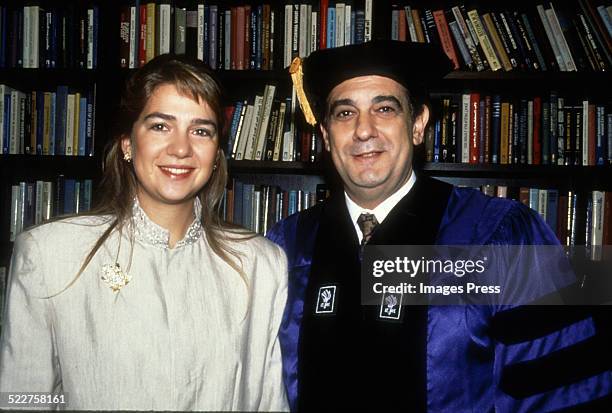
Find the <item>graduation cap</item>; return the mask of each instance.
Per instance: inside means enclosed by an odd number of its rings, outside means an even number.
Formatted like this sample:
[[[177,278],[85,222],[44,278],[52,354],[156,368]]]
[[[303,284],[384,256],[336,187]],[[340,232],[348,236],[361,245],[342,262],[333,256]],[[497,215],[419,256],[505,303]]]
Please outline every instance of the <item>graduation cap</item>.
[[[315,51],[303,60],[298,57],[294,59],[289,69],[299,102],[307,122],[313,126],[324,115],[327,97],[334,87],[346,80],[360,76],[377,75],[390,78],[407,88],[414,97],[425,93],[428,82],[442,78],[453,69],[453,64],[439,46],[428,44],[389,40],[375,40],[369,42]]]

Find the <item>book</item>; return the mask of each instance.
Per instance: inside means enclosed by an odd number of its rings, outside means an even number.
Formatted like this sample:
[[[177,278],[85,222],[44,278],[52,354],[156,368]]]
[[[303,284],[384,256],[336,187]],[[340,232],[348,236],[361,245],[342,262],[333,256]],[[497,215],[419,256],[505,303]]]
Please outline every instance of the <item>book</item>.
[[[466,21],[464,17],[464,13],[459,6],[455,6],[450,9],[457,23],[457,26],[463,38],[477,71],[485,70],[485,65],[477,49],[478,41],[478,37],[472,34],[471,23],[469,19]],[[468,21],[470,24],[468,27]]]
[[[9,105],[5,106],[6,95],[10,97],[10,92],[11,88],[4,84],[0,84],[0,149],[0,153],[5,154],[9,153],[9,141],[8,137],[9,135],[9,131],[8,127],[10,124],[10,99],[6,102]]]
[[[542,140],[541,136],[542,126],[542,102],[541,97],[537,96],[533,98],[532,110],[531,111],[533,119],[531,123],[530,129],[532,136],[532,159],[530,163],[533,164],[538,165],[542,163]]]
[[[487,163],[491,163],[491,120],[492,116],[491,111],[491,95],[486,95],[481,101],[481,106],[484,109],[481,114],[482,119],[481,122],[481,134],[483,143],[481,153],[482,151],[481,162]]]
[[[318,14],[319,18],[317,22],[317,26],[318,32],[317,37],[318,41],[318,45],[317,49],[323,49],[327,48],[327,20],[329,5],[329,0],[321,0],[319,3]]]
[[[415,42],[419,42],[416,32],[415,24],[413,18],[412,11],[412,7],[408,5],[407,5],[405,6],[404,7],[404,15],[406,19],[406,21],[407,29],[410,41]]]
[[[336,47],[336,7],[328,7],[327,26],[326,39],[327,48],[331,48]]]
[[[590,230],[591,228],[591,238],[586,240],[591,244],[591,251],[590,259],[595,260],[601,260],[603,256],[603,250],[604,216],[605,197],[607,195],[604,191],[592,191],[592,216]]]
[[[80,106],[80,102],[81,96],[80,92],[76,92],[74,96],[74,108],[72,109],[74,113],[73,138],[72,155],[76,156],[79,154],[80,120],[80,113],[81,115]]]
[[[546,60],[542,51],[541,52],[540,44],[527,14],[523,12],[520,16],[528,39],[527,42],[532,48],[540,69],[544,71],[550,70],[547,66]],[[541,42],[545,39],[540,39]]]
[[[184,55],[186,52],[186,27],[187,11],[186,7],[175,6],[174,11],[174,44],[173,49],[175,54],[180,55]]]
[[[219,14],[218,6],[212,3],[209,8],[209,37],[208,62],[212,69],[217,69],[218,55],[217,57],[218,45],[218,36]],[[170,21],[169,9],[168,11],[168,23]],[[168,45],[168,53],[169,51],[169,43]]]
[[[294,86],[292,89],[292,96],[286,98],[286,110],[284,123],[285,127],[283,133],[282,158],[281,156],[282,161],[290,161],[294,160],[293,154],[294,146],[294,122],[297,105],[296,103],[297,97]]]
[[[93,69],[97,67],[98,53],[98,44],[99,12],[99,8],[96,4],[87,9],[87,66],[86,64],[87,69]]]
[[[9,108],[10,112],[10,132],[8,144],[9,154],[19,154],[19,142],[20,118],[19,101],[21,92],[17,90],[12,90],[9,96],[10,104]],[[5,103],[6,106],[6,100]]]
[[[566,71],[568,70],[564,59],[561,53],[561,50],[555,33],[552,28],[547,12],[543,5],[539,4],[536,7],[536,8],[545,32],[553,51],[558,67],[560,71]]]
[[[285,128],[284,124],[286,119],[285,114],[286,116],[286,102],[280,102],[277,128],[274,143],[273,161],[280,161],[280,155],[283,142],[283,135]]]
[[[253,198],[255,189],[253,184],[243,184],[242,211],[242,217],[241,224],[246,228],[253,231],[254,227],[253,222]]]
[[[548,225],[556,235],[558,231],[557,225],[558,221],[558,199],[559,195],[558,190],[549,189],[546,196],[547,202],[546,210],[547,212],[546,217],[546,221]]]
[[[318,29],[319,13],[315,10],[311,11],[310,24],[310,31],[309,29],[310,37],[310,43],[309,54],[319,49],[319,39],[318,37],[319,35]],[[350,43],[354,43],[354,39],[352,39]],[[354,32],[350,34],[354,35]],[[310,11],[310,6],[309,9]]]
[[[575,14],[577,10],[575,7],[565,4],[561,2],[557,2],[555,6],[554,11],[571,57],[577,70],[581,71],[590,70],[596,70],[591,65],[595,63],[588,60],[592,58],[589,53],[588,45],[584,43],[585,39],[581,36],[580,27],[577,23]],[[553,7],[551,3],[551,8]]]
[[[437,31],[435,20],[433,15],[433,11],[429,8],[425,8],[423,11],[423,15],[424,19],[423,24],[423,28],[429,43],[432,43],[437,45],[441,45],[441,41]]]
[[[43,97],[44,106],[43,109],[43,120],[42,133],[43,137],[42,142],[42,155],[50,155],[51,123],[51,92],[44,92]]]
[[[261,121],[259,125],[259,129],[256,132],[256,140],[253,159],[256,160],[263,160],[265,155],[266,138],[270,121],[270,117],[272,108],[272,104],[275,96],[276,86],[270,84],[265,86],[264,95],[263,94],[262,104]]]
[[[335,39],[334,46],[336,47],[345,46],[345,4],[341,2],[337,2],[335,8]]]
[[[523,149],[526,153],[523,159],[525,159],[525,163],[529,164],[533,164],[533,152],[534,144],[533,133],[534,127],[533,110],[533,100],[529,99],[527,102],[525,114],[526,114],[526,138],[524,143],[526,147]]]
[[[79,113],[78,122],[78,150],[77,154],[80,156],[86,156],[87,128],[87,98],[82,95],[79,99],[77,108],[75,110],[78,108]],[[77,103],[75,100],[75,106]]]
[[[263,95],[257,95],[254,100],[252,120],[249,128],[246,143],[245,151],[243,155],[244,159],[251,160],[255,160],[255,157],[257,144],[259,129],[261,128],[263,107]]]
[[[271,33],[272,31],[270,26],[271,24],[271,8],[269,4],[264,4],[262,7],[262,11],[263,13],[261,25],[262,25],[262,31],[261,62],[262,60],[261,67],[264,70],[270,70],[271,66],[270,51],[271,40],[270,39]],[[315,31],[316,29],[316,23],[317,21],[315,17]]]
[[[66,107],[65,140],[65,155],[74,155],[75,117],[75,94],[69,93],[67,96]]]
[[[25,229],[24,227],[26,211],[27,184],[26,182],[19,182],[18,198],[17,220],[16,227],[16,234],[21,233]]]
[[[119,36],[120,40],[119,51],[119,65],[123,68],[127,68],[129,64],[130,40],[130,8],[126,5],[120,7]]]
[[[205,44],[204,40],[205,34],[205,4],[197,4],[197,49],[196,58],[199,60],[204,61],[205,57]],[[244,8],[239,7],[242,11],[242,25],[244,25]]]
[[[510,12],[510,20],[519,42],[519,48],[526,66],[530,70],[539,71],[541,68],[534,51],[533,46],[528,37],[527,31],[524,26],[523,21],[520,15],[517,11]]]
[[[495,95],[492,97],[491,110],[491,152],[490,157],[491,163],[495,164],[500,163],[501,126],[501,106],[502,104],[500,95]]]
[[[129,49],[128,68],[138,68],[138,60],[139,37],[139,16],[140,10],[137,2],[132,2],[129,8],[130,12],[129,17]]]
[[[594,38],[592,31],[583,14],[578,13],[573,20],[579,40],[589,62],[591,69],[597,71],[597,70],[606,71],[607,69],[607,65],[598,45]]]
[[[484,13],[482,17],[483,17],[484,27],[491,39],[496,52],[500,59],[502,67],[505,71],[509,71],[513,69],[513,66],[507,53],[503,45],[499,34],[496,29],[491,16],[489,13]]]
[[[231,61],[232,63],[232,53],[233,39],[235,42],[235,36],[233,33],[234,28],[232,26],[232,9],[228,10],[225,10],[225,17],[223,26],[224,34],[223,36],[224,40],[223,67],[226,71],[232,68]]]
[[[57,115],[56,110],[57,110],[56,105],[56,92],[50,92],[50,96],[49,125],[49,155],[55,155],[56,153],[55,145],[56,141],[56,119]]]
[[[30,130],[31,148],[31,154],[35,154],[39,155],[43,154],[44,124],[44,92],[40,91],[36,92],[35,105],[32,109],[31,118],[34,125]],[[20,153],[19,145],[20,141],[18,137],[17,144],[16,153]],[[19,126],[21,121],[17,120]]]
[[[416,37],[417,35],[417,41],[421,43],[425,43],[426,42],[424,34],[419,10],[415,8],[411,9],[412,15],[412,19],[414,23],[415,27]]]
[[[495,71],[501,69],[501,66],[498,60],[490,40],[485,32],[479,16],[477,10],[473,9],[473,10],[468,11],[468,15],[471,22],[478,37],[478,40],[480,44],[492,71]]]
[[[265,139],[265,144],[264,153],[261,159],[267,161],[272,161],[273,157],[275,142],[277,128],[278,122],[279,110],[280,102],[275,99],[272,104],[269,125],[266,132]]]
[[[293,39],[293,9],[291,4],[286,4],[284,11],[284,55],[283,66],[286,67],[290,65],[292,60],[292,50],[291,43],[290,39]]]
[[[345,6],[344,31],[344,45],[348,45],[352,44],[352,37],[354,25],[353,19],[354,17],[354,12],[352,4],[348,0]],[[404,31],[406,30],[405,25],[405,19],[401,20],[404,24]]]
[[[471,125],[470,120],[471,112],[471,108],[470,104],[471,98],[470,94],[462,94],[462,104],[461,117],[462,121],[461,132],[461,155],[462,153],[461,162],[464,163],[471,163],[470,154],[471,147],[470,146],[470,127]]]
[[[434,10],[433,15],[434,19],[442,46],[445,53],[453,63],[453,69],[459,69],[459,61],[453,45],[448,25],[446,19],[444,10]]]
[[[237,132],[239,127],[242,109],[244,105],[242,101],[237,101],[235,105],[226,109],[226,114],[229,109],[231,114],[229,117],[229,122],[228,145],[225,151],[227,157],[234,158],[235,156],[235,145]]]
[[[548,220],[547,216],[548,210],[548,191],[545,189],[538,189],[537,192],[537,211],[542,218],[542,220],[546,222]]]
[[[599,46],[603,56],[609,68],[612,64],[612,38],[605,26],[605,24],[598,14],[591,1],[587,0],[579,0],[578,2],[580,9],[587,21],[592,33],[595,43]]]
[[[230,153],[232,159],[236,159],[239,142],[242,131],[248,104],[246,100],[242,102],[238,102],[235,109],[235,115],[237,115],[237,123],[234,130],[234,127],[232,127],[233,132],[230,136],[231,149]]]
[[[62,214],[72,214],[76,212],[75,193],[75,179],[64,179],[64,189],[63,196],[64,194],[63,203],[63,209]]]
[[[480,151],[480,124],[479,111],[480,93],[470,93],[470,110],[469,117],[470,121],[469,128],[469,143],[470,147],[469,152],[469,163],[479,163]]]
[[[545,9],[546,14],[551,30],[553,36],[558,46],[559,50],[564,66],[567,71],[576,71],[577,69],[573,57],[563,33],[553,5],[552,3],[549,3],[550,7],[551,8]]]
[[[44,222],[48,220],[52,217],[53,208],[52,204],[53,198],[53,186],[52,182],[47,181],[43,181],[42,185],[41,200],[41,222]]]
[[[364,3],[365,10],[364,33],[364,39],[366,42],[372,40],[373,22],[372,18],[373,14],[373,0],[365,0]]]
[[[596,8],[607,30],[608,34],[612,37],[612,18],[611,16],[603,5],[600,5]]]
[[[16,238],[20,231],[19,225],[21,221],[21,208],[23,207],[23,203],[20,203],[21,198],[20,195],[20,185],[12,185],[11,188],[10,224],[9,241],[14,242]]]
[[[456,21],[449,21],[449,28],[454,38],[465,66],[468,70],[472,70],[474,67],[474,63],[466,44],[460,32],[459,26]]]
[[[246,159],[244,155],[246,151],[247,142],[253,120],[254,105],[248,104],[246,107],[245,114],[241,129],[239,132],[239,136],[237,136],[237,146],[235,159],[238,160]]]
[[[189,57],[194,59],[197,58],[198,44],[198,12],[197,7],[195,8],[188,7],[186,13],[186,25],[185,48],[185,54]]]
[[[144,25],[141,20],[140,49],[141,54],[144,53],[144,56],[141,55],[140,59],[143,66],[155,57],[159,53],[156,49],[156,43],[159,43],[159,30],[158,26],[159,20],[159,5],[152,1],[140,6],[143,9],[144,13],[141,12],[141,19],[144,19]]]

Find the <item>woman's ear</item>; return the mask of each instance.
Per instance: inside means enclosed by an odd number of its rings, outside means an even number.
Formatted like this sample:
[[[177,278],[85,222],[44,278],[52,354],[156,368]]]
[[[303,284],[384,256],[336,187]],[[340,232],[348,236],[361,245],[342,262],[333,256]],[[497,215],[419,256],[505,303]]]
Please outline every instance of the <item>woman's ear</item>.
[[[124,159],[127,160],[131,160],[132,158],[132,146],[131,137],[126,135],[124,135],[121,140],[121,147],[123,154]]]

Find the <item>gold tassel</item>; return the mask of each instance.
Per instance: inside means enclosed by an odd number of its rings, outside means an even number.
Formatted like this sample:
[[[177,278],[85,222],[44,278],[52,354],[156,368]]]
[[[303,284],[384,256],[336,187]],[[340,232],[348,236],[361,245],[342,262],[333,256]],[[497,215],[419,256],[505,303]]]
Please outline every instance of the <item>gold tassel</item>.
[[[304,89],[303,84],[303,80],[302,61],[299,56],[293,59],[293,60],[289,69],[294,87],[295,87],[299,103],[302,110],[304,114],[306,120],[310,125],[315,126],[317,122],[307,98]]]

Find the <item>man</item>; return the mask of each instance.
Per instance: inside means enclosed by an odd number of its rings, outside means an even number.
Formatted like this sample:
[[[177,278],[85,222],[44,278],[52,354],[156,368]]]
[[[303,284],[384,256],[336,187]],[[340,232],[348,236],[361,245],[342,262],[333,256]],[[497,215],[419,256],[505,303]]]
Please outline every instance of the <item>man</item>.
[[[307,410],[367,409],[419,411],[480,412],[549,411],[579,405],[593,409],[606,405],[611,386],[610,372],[603,361],[592,363],[589,355],[603,348],[589,315],[579,311],[559,317],[559,312],[520,307],[499,311],[500,307],[474,305],[457,307],[415,306],[404,307],[402,317],[397,323],[382,319],[377,307],[361,305],[360,263],[363,245],[507,245],[556,244],[556,237],[535,212],[513,201],[487,197],[475,190],[459,188],[415,174],[412,165],[414,146],[422,143],[430,114],[426,101],[425,83],[442,77],[452,69],[444,53],[428,45],[389,41],[374,42],[318,51],[291,66],[292,76],[305,115],[310,124],[319,121],[324,143],[343,184],[344,193],[335,194],[320,205],[287,218],[272,230],[268,236],[284,248],[289,258],[290,280],[289,297],[281,332],[285,379],[292,409]],[[522,291],[526,297],[534,291]]]

